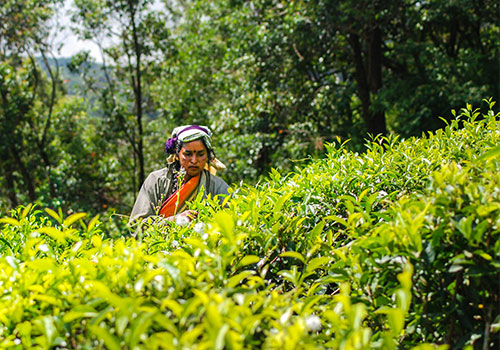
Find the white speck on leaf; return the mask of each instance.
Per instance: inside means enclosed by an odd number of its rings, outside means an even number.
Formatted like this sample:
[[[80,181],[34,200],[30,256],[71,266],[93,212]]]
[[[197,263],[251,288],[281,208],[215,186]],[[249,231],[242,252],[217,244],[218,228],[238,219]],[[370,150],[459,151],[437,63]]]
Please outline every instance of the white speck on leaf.
[[[321,320],[318,316],[314,315],[311,315],[307,317],[305,321],[307,329],[311,331],[315,332],[320,330],[322,326],[321,324]]]
[[[185,226],[189,224],[189,218],[183,215],[180,215],[176,217],[176,224],[179,226]]]
[[[205,230],[205,224],[203,222],[199,222],[194,225],[193,230],[199,234],[202,234]]]

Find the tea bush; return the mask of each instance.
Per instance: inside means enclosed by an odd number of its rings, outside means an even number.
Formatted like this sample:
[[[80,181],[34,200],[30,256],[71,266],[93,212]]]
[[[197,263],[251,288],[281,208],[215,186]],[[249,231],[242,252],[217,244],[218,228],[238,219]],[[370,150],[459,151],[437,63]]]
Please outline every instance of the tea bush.
[[[365,153],[348,152],[342,144],[328,144],[328,157],[286,175],[273,171],[268,180],[255,187],[241,186],[234,191],[228,209],[221,210],[210,198],[207,205],[196,199],[191,208],[200,211],[197,221],[185,226],[152,224],[135,238],[97,217],[90,219],[82,212],[63,217],[63,213],[30,205],[13,211],[11,217],[0,218],[0,347],[12,349],[254,349],[424,349],[447,348],[489,349],[499,345],[500,315],[500,164],[500,123],[491,108],[485,115],[467,105],[445,129],[405,141],[393,136],[370,140]]]

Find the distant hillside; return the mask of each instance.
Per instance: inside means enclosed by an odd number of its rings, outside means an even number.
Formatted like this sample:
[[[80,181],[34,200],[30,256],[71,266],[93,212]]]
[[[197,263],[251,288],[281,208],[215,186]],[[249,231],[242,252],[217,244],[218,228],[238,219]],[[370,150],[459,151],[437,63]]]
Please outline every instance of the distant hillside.
[[[58,67],[60,71],[61,79],[65,82],[65,86],[69,95],[82,95],[82,90],[85,86],[85,82],[81,73],[77,72],[72,72],[69,68],[72,58],[62,58],[48,58],[48,62],[50,66],[54,68]],[[90,64],[88,71],[93,80],[100,82],[104,82],[104,75],[102,71],[102,65],[94,62]],[[41,57],[37,57],[36,60],[40,65],[42,69],[48,73],[48,71],[44,61]]]
[[[91,62],[87,68],[83,63],[80,70],[74,72],[70,68],[73,58],[50,58],[48,61],[49,66],[54,68],[58,67],[65,88],[68,95],[76,96],[84,98],[87,102],[88,110],[89,115],[98,116],[102,116],[102,112],[97,105],[97,100],[99,97],[96,92],[105,87],[106,83],[102,64]],[[43,59],[40,57],[36,57],[37,62],[38,62],[43,70],[48,74],[48,71]],[[154,110],[145,112],[147,116],[152,119],[156,118],[159,114]],[[88,91],[85,79],[92,82],[95,91]]]

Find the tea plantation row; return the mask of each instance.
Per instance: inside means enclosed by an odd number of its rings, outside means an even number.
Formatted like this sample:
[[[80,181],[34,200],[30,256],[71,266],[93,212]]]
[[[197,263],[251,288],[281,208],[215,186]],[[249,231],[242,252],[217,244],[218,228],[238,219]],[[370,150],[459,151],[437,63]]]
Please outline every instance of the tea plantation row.
[[[29,205],[0,220],[0,347],[11,349],[407,349],[493,349],[500,345],[500,121],[491,109],[483,115],[468,105],[447,128],[418,138],[400,140],[396,137],[374,139],[363,154],[348,152],[342,144],[329,144],[327,157],[285,176],[273,171],[268,181],[258,186],[237,188],[227,209],[219,210],[213,202],[208,206],[197,201],[191,206],[201,214],[190,226],[152,225],[135,238],[107,224],[107,219],[89,218],[81,212],[64,218],[61,212]]]

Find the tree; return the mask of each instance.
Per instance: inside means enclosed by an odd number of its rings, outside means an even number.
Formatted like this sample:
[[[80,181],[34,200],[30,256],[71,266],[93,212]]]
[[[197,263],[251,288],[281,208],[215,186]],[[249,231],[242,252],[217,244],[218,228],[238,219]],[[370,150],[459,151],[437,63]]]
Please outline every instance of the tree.
[[[225,159],[229,160],[230,177],[235,180],[254,178],[264,175],[273,167],[290,169],[294,164],[289,160],[320,152],[324,141],[331,141],[335,136],[363,138],[357,119],[360,114],[353,111],[352,104],[354,89],[349,71],[342,62],[336,63],[323,51],[333,44],[316,40],[321,28],[308,25],[304,10],[297,4],[291,4],[278,1],[256,1],[250,2],[222,1],[217,3],[193,2],[183,25],[176,28],[175,34],[179,44],[166,69],[169,79],[162,82],[166,110],[179,110],[181,114],[192,115],[194,110],[199,110],[202,116],[207,116],[222,141]]]
[[[499,4],[490,0],[479,3],[448,1],[339,1],[323,0],[286,2],[274,0],[255,1],[222,1],[208,5],[193,0],[191,17],[186,21],[187,25],[177,28],[183,33],[193,33],[187,42],[178,48],[183,61],[178,65],[173,61],[169,68],[172,72],[178,69],[180,77],[187,77],[191,87],[199,85],[216,89],[207,95],[214,99],[207,104],[201,99],[214,126],[224,124],[234,141],[239,134],[249,140],[245,146],[253,147],[248,154],[233,157],[246,159],[259,172],[280,164],[280,159],[314,153],[314,146],[338,137],[351,138],[355,148],[364,142],[366,132],[375,135],[393,131],[408,136],[435,129],[444,125],[436,116],[448,115],[449,105],[458,107],[466,101],[479,103],[483,97],[498,96],[498,63],[499,58],[498,25],[495,20]],[[189,111],[185,92],[171,88],[170,100],[176,101]],[[192,75],[183,66],[196,68],[196,72],[211,72],[212,83],[204,74]],[[217,48],[216,59],[209,60],[211,52],[204,47]],[[188,91],[196,96],[203,88]],[[193,50],[194,45],[202,50]]]
[[[30,0],[14,1],[8,0],[0,10],[0,20],[3,24],[0,28],[0,89],[1,93],[0,122],[4,131],[1,154],[4,161],[3,173],[9,198],[12,206],[18,205],[17,192],[27,193],[29,201],[37,200],[36,181],[37,171],[42,170],[42,174],[49,184],[51,194],[55,196],[55,190],[50,175],[53,163],[49,155],[49,132],[51,128],[53,106],[56,102],[59,81],[58,72],[49,68],[50,75],[49,79],[51,88],[46,90],[47,79],[41,76],[39,67],[34,56],[40,53],[47,64],[47,52],[51,51],[48,42],[50,34],[48,23],[56,7],[60,4],[60,0],[34,1]],[[33,155],[39,155],[45,164],[42,168]],[[21,173],[21,178],[17,179],[16,172]]]
[[[132,178],[132,186],[134,193],[145,179],[144,126],[144,120],[146,113],[153,114],[154,112],[146,82],[153,77],[153,67],[158,54],[167,49],[168,37],[168,30],[163,11],[152,10],[153,0],[122,0],[118,1],[104,0],[85,1],[77,0],[75,4],[76,8],[72,18],[78,34],[85,39],[91,39],[100,47],[103,60],[103,67],[106,83],[100,94],[102,116],[108,118],[111,129],[119,130],[132,150],[134,174]]]
[[[2,170],[5,180],[5,188],[12,206],[16,206],[19,204],[16,192],[16,187],[22,192],[27,193],[30,201],[36,200],[35,185],[35,180],[28,168],[25,157],[23,147],[25,136],[24,128],[26,121],[26,116],[33,107],[32,98],[32,89],[26,75],[26,67],[20,69],[2,61],[0,68],[0,94],[1,98],[0,111],[0,119],[2,131],[0,142],[1,146],[0,151],[3,165]],[[22,180],[16,179],[16,169],[21,174]],[[21,182],[17,187],[16,182]]]
[[[486,0],[480,2],[458,1],[430,1],[407,4],[405,13],[399,14],[394,28],[391,34],[392,42],[385,44],[384,67],[387,77],[379,99],[389,111],[388,117],[392,130],[406,136],[417,135],[426,130],[433,130],[442,126],[442,122],[435,116],[448,116],[450,107],[457,110],[466,101],[478,106],[483,98],[492,97],[497,100],[500,98],[500,87],[498,83],[500,54],[498,17],[499,9],[499,2]]]

